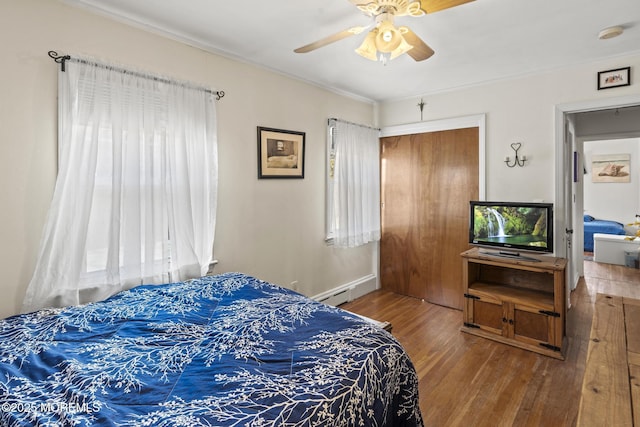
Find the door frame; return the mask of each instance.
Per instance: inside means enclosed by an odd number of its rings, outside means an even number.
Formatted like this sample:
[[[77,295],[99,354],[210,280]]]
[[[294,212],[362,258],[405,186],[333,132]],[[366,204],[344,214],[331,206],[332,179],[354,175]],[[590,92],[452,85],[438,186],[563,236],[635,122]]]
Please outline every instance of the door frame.
[[[577,232],[582,232],[583,228],[581,223],[576,224],[576,216],[573,210],[571,173],[567,173],[572,168],[573,148],[571,142],[566,140],[566,119],[569,114],[640,105],[640,95],[625,96],[608,98],[556,105],[554,114],[555,122],[555,211],[554,216],[555,220],[554,237],[556,244],[556,256],[567,258],[567,279],[566,288],[567,307],[570,307],[570,293],[577,283],[572,283],[576,278],[577,272],[580,271],[578,264],[583,262],[582,251],[578,255],[578,259],[572,259],[571,251],[567,252],[567,235],[565,230],[571,229]],[[566,218],[573,218],[573,222],[568,225]]]
[[[478,182],[479,186],[479,200],[485,200],[486,194],[486,114],[479,114],[477,115],[462,116],[453,118],[428,121],[399,125],[385,127],[381,129],[380,137],[407,135],[443,131],[476,127],[478,128],[479,172]]]

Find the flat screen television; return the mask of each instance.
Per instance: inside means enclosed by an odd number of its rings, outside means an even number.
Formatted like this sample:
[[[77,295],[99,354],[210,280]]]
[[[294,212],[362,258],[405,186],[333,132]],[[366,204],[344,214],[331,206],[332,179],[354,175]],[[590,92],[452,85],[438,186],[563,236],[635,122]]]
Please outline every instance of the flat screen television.
[[[545,203],[503,202],[489,201],[470,201],[469,243],[477,246],[498,249],[497,255],[519,257],[520,251],[536,253],[553,253],[553,203]]]

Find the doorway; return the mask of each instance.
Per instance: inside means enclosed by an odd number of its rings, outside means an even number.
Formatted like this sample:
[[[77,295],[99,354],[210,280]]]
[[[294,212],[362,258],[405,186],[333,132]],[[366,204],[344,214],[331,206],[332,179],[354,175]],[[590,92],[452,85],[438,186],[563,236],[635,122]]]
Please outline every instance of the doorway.
[[[556,106],[555,118],[556,162],[556,194],[555,198],[557,225],[555,229],[555,238],[558,243],[556,256],[568,258],[567,275],[567,290],[566,295],[568,306],[570,293],[575,287],[579,279],[583,274],[583,249],[572,246],[576,236],[581,236],[583,232],[582,211],[583,180],[576,177],[581,163],[575,159],[584,159],[579,140],[581,134],[589,134],[593,136],[600,134],[606,139],[611,135],[616,134],[618,138],[623,135],[640,134],[640,120],[635,120],[636,130],[628,129],[607,129],[604,123],[592,129],[588,129],[585,124],[582,128],[576,129],[577,124],[575,119],[582,114],[595,114],[628,107],[640,106],[640,95],[631,96],[560,105]]]

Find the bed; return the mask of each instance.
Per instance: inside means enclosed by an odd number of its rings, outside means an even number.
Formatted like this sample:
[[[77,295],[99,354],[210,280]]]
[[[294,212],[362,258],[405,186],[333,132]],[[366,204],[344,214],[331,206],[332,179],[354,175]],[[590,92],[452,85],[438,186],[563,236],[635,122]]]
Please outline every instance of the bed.
[[[416,372],[407,354],[391,334],[374,324],[340,309],[316,302],[297,293],[243,274],[226,273],[172,284],[140,286],[96,303],[59,309],[47,309],[0,320],[0,424],[4,426],[42,425],[71,426],[355,426],[423,426],[418,399]]]
[[[584,252],[594,252],[594,234],[599,233],[605,234],[622,235],[626,234],[623,224],[615,221],[595,219],[595,218],[589,215],[584,215]]]

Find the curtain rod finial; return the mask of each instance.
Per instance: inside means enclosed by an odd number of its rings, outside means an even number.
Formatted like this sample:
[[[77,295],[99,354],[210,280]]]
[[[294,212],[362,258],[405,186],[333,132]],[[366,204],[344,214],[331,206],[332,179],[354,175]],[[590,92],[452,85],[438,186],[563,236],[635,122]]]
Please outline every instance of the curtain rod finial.
[[[50,50],[48,53],[49,57],[54,59],[53,60],[57,63],[55,64],[60,64],[60,68],[64,74],[64,61],[71,59],[71,55],[59,55],[57,54],[59,53],[54,50]]]
[[[61,64],[61,71],[65,73],[65,61],[71,59],[70,55],[66,55],[62,56],[60,55],[55,51],[52,50],[48,52],[48,56],[52,58],[57,63]]]

